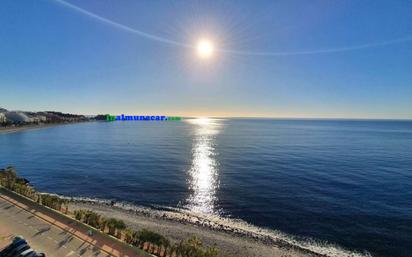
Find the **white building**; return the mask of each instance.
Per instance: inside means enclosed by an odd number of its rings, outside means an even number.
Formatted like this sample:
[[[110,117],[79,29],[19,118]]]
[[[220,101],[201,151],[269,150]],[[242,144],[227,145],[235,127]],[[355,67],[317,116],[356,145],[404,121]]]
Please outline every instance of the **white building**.
[[[15,123],[32,122],[32,119],[28,117],[28,116],[21,112],[16,111],[13,111],[5,113],[5,115],[8,121]]]
[[[40,122],[46,122],[47,120],[46,116],[40,115],[37,116]]]
[[[6,115],[4,113],[0,113],[0,124],[3,123],[5,123],[7,120]]]
[[[26,112],[25,115],[28,116],[32,123],[33,122],[37,123],[42,122],[46,122],[47,119],[46,116],[42,115],[38,115],[37,113],[30,112]]]

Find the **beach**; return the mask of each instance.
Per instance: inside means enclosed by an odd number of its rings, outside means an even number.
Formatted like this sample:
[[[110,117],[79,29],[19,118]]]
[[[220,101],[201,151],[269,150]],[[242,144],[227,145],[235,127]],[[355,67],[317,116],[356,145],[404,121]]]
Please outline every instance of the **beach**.
[[[64,125],[74,124],[80,122],[71,122],[69,123],[58,123],[40,124],[34,124],[21,126],[13,127],[0,127],[0,134],[5,134],[19,132],[23,131],[30,130],[40,129],[47,128]]]
[[[191,214],[183,212],[158,210],[118,203],[112,205],[112,203],[103,201],[71,199],[69,205],[71,211],[78,209],[85,209],[92,210],[104,216],[123,220],[128,227],[136,230],[144,228],[161,234],[165,236],[175,243],[189,238],[195,236],[199,238],[207,246],[214,246],[218,248],[222,256],[231,257],[231,256],[244,257],[298,257],[321,256],[366,256],[357,253],[335,248],[331,246],[301,243],[300,245],[293,240],[281,235],[270,235],[263,229],[243,224],[236,221],[231,221],[218,218],[208,218],[202,215]]]
[[[225,232],[207,226],[191,224],[187,221],[179,220],[173,220],[172,218],[160,217],[157,218],[143,211],[128,211],[120,208],[98,203],[86,202],[71,202],[69,206],[70,210],[81,209],[90,209],[102,215],[109,217],[113,217],[117,219],[122,219],[129,227],[137,230],[144,228],[162,234],[174,242],[187,239],[193,236],[200,238],[205,245],[212,246],[216,246],[220,251],[223,256],[254,257],[274,256],[291,257],[318,256],[320,255],[307,253],[301,251],[278,245],[265,243],[262,240],[254,239],[250,237],[235,235],[235,233]]]

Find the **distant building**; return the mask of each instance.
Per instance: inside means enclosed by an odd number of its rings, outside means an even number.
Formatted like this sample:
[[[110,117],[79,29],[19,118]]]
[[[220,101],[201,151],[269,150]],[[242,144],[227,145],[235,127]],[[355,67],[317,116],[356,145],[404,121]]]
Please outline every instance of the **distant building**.
[[[90,119],[82,115],[78,115],[66,113],[56,112],[51,111],[41,112],[34,112],[12,111],[7,111],[6,109],[0,108],[0,123],[14,124],[35,123],[65,123],[86,121]]]
[[[42,113],[43,116],[45,116],[47,121],[50,122],[61,122],[64,120],[61,117],[53,113],[47,112]]]
[[[38,118],[40,122],[46,122],[47,120],[46,116],[42,115],[38,115],[37,118]]]
[[[22,112],[16,111],[12,111],[10,112],[6,112],[5,115],[8,121],[15,123],[22,123],[33,122],[33,120],[25,114]]]
[[[0,124],[5,123],[6,123],[7,119],[5,114],[0,112]]]
[[[42,115],[37,114],[39,113],[29,112],[25,112],[26,115],[30,118],[32,122],[40,123],[41,122],[46,122],[47,119],[46,116]]]

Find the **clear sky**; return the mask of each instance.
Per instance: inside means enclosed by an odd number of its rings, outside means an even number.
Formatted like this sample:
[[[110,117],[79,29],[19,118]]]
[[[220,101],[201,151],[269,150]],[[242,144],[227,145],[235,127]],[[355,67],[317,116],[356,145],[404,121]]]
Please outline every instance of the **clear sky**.
[[[107,113],[179,115],[186,116],[322,117],[355,118],[412,118],[412,1],[403,0],[323,1],[262,1],[224,0],[220,1],[86,0],[66,0],[70,5],[54,0],[3,0],[0,4],[0,107],[15,110],[52,110],[86,114]],[[216,50],[211,58],[201,60],[193,47],[201,37],[212,41]]]

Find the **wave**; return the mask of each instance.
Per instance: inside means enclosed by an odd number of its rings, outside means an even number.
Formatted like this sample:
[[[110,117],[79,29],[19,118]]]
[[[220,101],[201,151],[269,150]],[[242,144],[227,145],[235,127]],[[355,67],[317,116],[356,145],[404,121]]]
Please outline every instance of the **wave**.
[[[111,206],[116,208],[121,211],[130,212],[158,219],[162,219],[180,222],[180,223],[206,227],[212,230],[221,231],[240,236],[258,240],[266,244],[272,244],[286,248],[293,248],[316,254],[320,256],[337,257],[373,257],[367,250],[362,252],[349,250],[335,244],[311,238],[304,238],[291,235],[276,230],[259,227],[240,219],[228,218],[215,215],[199,213],[195,213],[185,209],[158,205],[152,207],[140,206],[132,203],[105,199],[82,197],[72,197],[57,195],[61,198],[75,202],[91,204]]]

